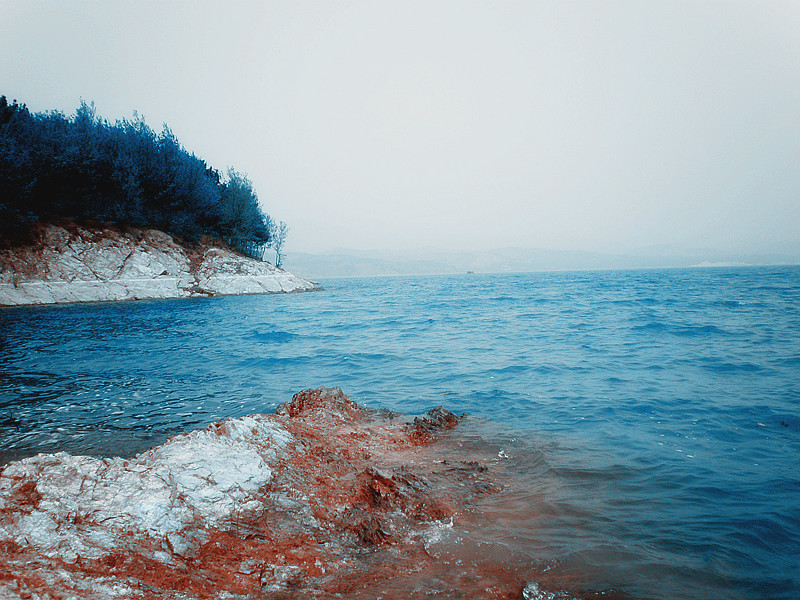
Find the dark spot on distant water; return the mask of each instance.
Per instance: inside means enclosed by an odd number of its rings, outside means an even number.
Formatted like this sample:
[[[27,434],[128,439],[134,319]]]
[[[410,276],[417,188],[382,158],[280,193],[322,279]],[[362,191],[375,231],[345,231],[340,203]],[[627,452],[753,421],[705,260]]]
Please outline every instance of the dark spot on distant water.
[[[790,416],[783,416],[774,420],[773,423],[778,423],[781,428],[785,428],[792,432],[796,432],[800,431],[800,417]]]

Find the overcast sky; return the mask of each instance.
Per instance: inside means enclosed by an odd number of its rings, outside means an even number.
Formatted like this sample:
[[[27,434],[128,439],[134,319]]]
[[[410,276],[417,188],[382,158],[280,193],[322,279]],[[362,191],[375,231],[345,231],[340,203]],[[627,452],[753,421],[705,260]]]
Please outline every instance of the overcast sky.
[[[112,121],[139,112],[156,131],[166,122],[185,147],[222,171],[229,165],[249,174],[268,213],[290,224],[288,251],[319,251],[337,247],[367,249],[519,247],[619,251],[658,244],[740,250],[800,247],[800,1],[480,1],[460,0],[227,2],[0,0],[0,92],[38,111],[57,109],[72,115],[81,98],[95,102],[99,115]]]

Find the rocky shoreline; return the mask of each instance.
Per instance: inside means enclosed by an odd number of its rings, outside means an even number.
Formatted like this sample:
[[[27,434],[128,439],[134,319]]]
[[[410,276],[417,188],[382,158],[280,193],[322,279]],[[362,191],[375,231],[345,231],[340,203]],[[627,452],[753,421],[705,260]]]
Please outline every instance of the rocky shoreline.
[[[463,581],[437,556],[436,545],[455,536],[452,518],[475,501],[496,496],[501,489],[486,461],[461,450],[449,454],[440,442],[462,419],[441,407],[411,421],[396,413],[366,409],[354,403],[336,387],[299,392],[274,415],[252,415],[214,423],[206,429],[176,436],[161,445],[130,459],[44,454],[11,463],[0,471],[0,573],[0,598],[63,597],[96,599],[113,597],[182,599],[241,598],[412,598],[420,584],[446,587],[447,592],[435,597],[526,598],[519,573],[469,568]]]
[[[194,247],[181,246],[169,235],[158,230],[130,228],[122,229],[100,228],[94,229],[76,225],[48,225],[40,227],[35,241],[27,246],[0,250],[0,306],[16,306],[60,303],[156,299],[310,291],[316,289],[315,284],[266,262],[258,261],[238,254],[218,244],[202,243]]]

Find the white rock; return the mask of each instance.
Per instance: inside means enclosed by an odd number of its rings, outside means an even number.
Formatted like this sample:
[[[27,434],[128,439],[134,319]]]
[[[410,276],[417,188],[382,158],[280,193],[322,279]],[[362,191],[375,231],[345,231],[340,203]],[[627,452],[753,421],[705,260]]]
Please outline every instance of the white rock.
[[[0,476],[0,510],[5,509],[12,498],[24,497],[27,485],[35,484],[29,510],[15,511],[13,517],[0,522],[0,539],[38,548],[45,555],[70,561],[77,556],[96,558],[105,554],[125,538],[117,534],[120,530],[135,531],[166,542],[178,554],[191,544],[187,537],[258,504],[259,492],[274,478],[270,464],[286,454],[294,437],[279,424],[262,414],[217,423],[205,430],[178,435],[160,446],[131,459],[100,459],[63,453],[36,456],[9,464]]]
[[[50,226],[42,233],[42,247],[0,251],[0,305],[49,304],[53,303],[175,298],[199,296],[258,294],[315,290],[315,284],[276,267],[270,263],[253,260],[226,249],[213,247],[189,251],[176,243],[168,234],[155,230],[143,230],[126,233],[78,228],[74,234],[59,226]],[[190,258],[190,252],[202,252],[199,260]]]

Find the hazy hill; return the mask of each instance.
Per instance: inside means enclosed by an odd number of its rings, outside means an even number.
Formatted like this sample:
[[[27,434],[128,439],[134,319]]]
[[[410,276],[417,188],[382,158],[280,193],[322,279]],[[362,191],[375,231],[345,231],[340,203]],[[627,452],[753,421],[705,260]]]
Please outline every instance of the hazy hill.
[[[662,246],[642,249],[630,254],[609,254],[575,251],[559,251],[539,249],[505,248],[486,251],[452,251],[425,249],[406,252],[392,251],[367,251],[342,249],[320,254],[289,252],[284,263],[287,268],[311,278],[356,277],[390,275],[437,274],[475,272],[522,272],[537,271],[650,268],[708,266],[729,266],[775,264],[800,264],[800,248],[768,253],[734,253],[709,249],[687,250]]]

